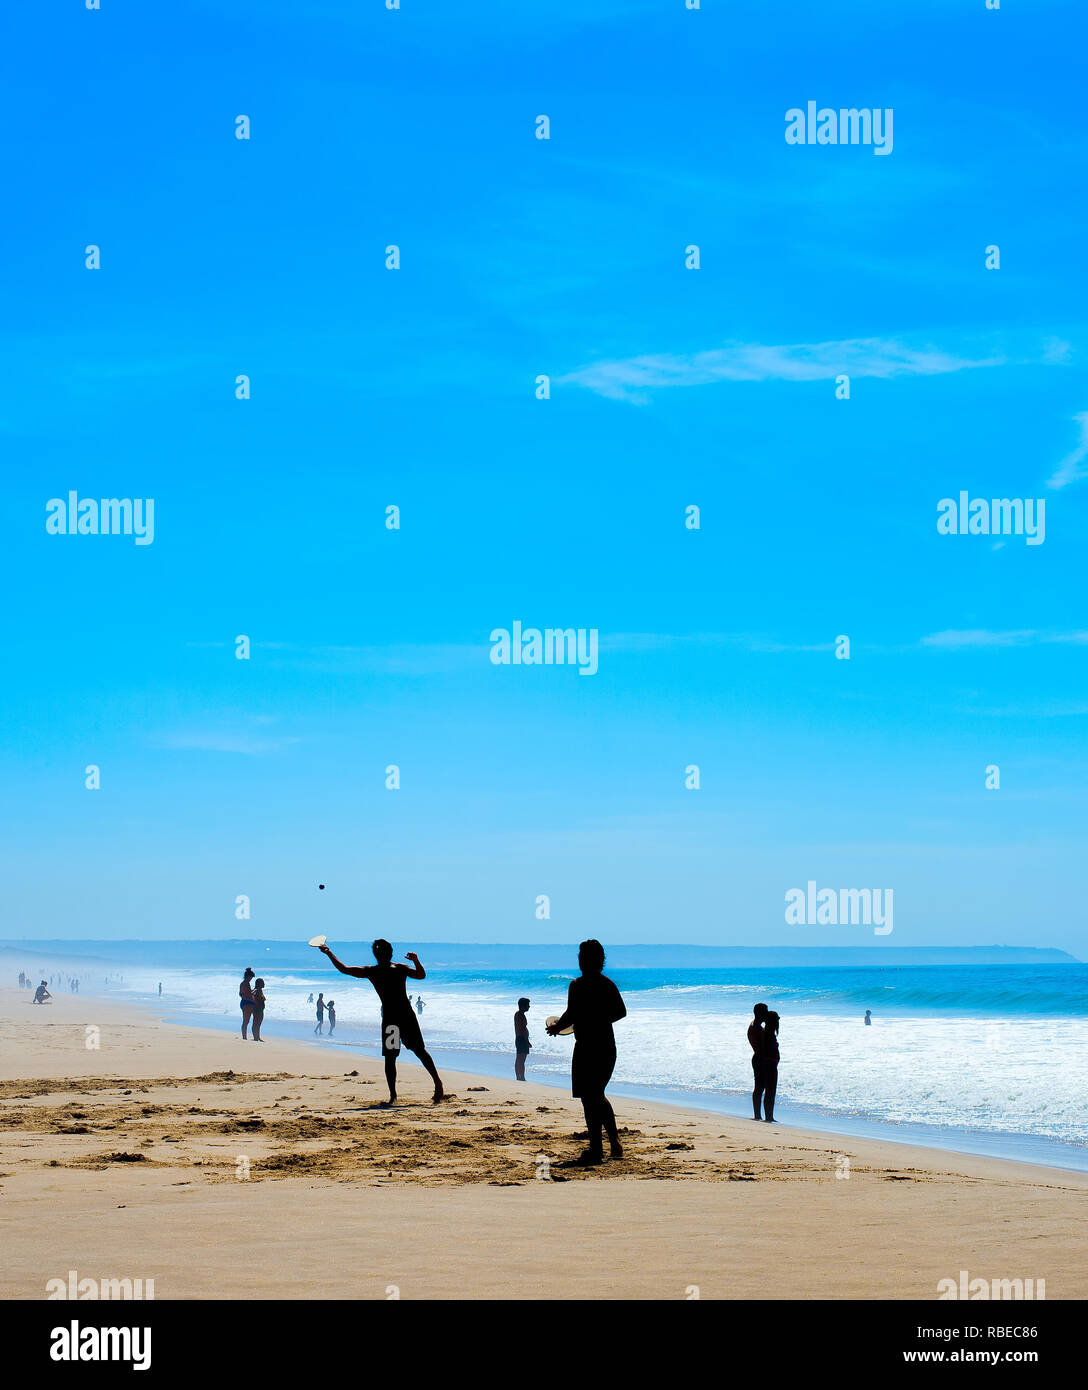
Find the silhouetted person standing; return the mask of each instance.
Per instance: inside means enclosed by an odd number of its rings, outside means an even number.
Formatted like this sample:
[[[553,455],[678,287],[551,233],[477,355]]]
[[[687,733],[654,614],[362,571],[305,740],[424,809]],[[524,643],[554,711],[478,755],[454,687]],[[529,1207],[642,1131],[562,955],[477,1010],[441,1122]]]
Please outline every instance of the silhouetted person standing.
[[[329,1000],[326,1006],[326,1010],[329,1027],[329,1031],[328,1036],[332,1037],[334,1033],[336,1021],[335,1006],[335,1001]]]
[[[252,1041],[261,1041],[261,1028],[264,1018],[266,999],[264,992],[264,978],[257,978],[254,983],[253,992]]]
[[[323,991],[318,996],[316,1003],[316,1017],[317,1021],[314,1032],[316,1034],[321,1034],[323,1030],[325,1004],[323,996]]]
[[[602,1126],[610,1140],[610,1156],[619,1160],[623,1155],[613,1110],[605,1095],[605,1090],[613,1072],[617,1056],[613,1024],[626,1016],[626,1009],[616,984],[603,974],[605,954],[600,942],[590,939],[579,946],[580,977],[570,982],[566,1011],[546,1030],[553,1037],[572,1025],[576,1040],[572,1060],[572,1095],[582,1100],[590,1146],[575,1161],[584,1166],[603,1163]]]
[[[521,997],[518,1002],[518,1010],[514,1016],[515,1048],[515,1078],[521,1081],[525,1080],[525,1065],[531,1046],[528,1029],[526,1014],[530,1007],[530,999]]]
[[[364,967],[347,967],[340,962],[326,944],[320,947],[340,972],[350,976],[369,979],[381,1001],[382,1048],[389,1094],[389,1105],[396,1101],[396,1061],[402,1046],[416,1055],[431,1077],[435,1087],[433,1099],[436,1103],[443,1099],[443,1085],[434,1063],[426,1049],[416,1015],[406,991],[406,979],[423,980],[427,975],[414,952],[406,952],[406,959],[413,963],[412,968],[392,962],[393,946],[382,938],[371,943],[376,965]]]
[[[777,1090],[778,1066],[780,1056],[778,1042],[779,1016],[777,1012],[769,1011],[763,1025],[763,1042],[761,1058],[760,1077],[763,1088],[764,1121],[774,1123],[774,1104]]]
[[[251,982],[254,977],[254,971],[247,967],[239,987],[239,994],[242,1019],[241,1026],[241,1035],[243,1039],[247,1039],[248,1030],[254,1013],[254,1006],[253,991]]]
[[[867,1009],[865,1012],[864,1021],[865,1026],[871,1026],[871,1010]]]
[[[753,1020],[747,1031],[747,1038],[752,1049],[753,1089],[752,1097],[755,1120],[762,1120],[761,1101],[764,1089],[761,1078],[761,1062],[763,1046],[763,1031],[762,1027],[768,1012],[766,1003],[756,1003],[753,1008]]]

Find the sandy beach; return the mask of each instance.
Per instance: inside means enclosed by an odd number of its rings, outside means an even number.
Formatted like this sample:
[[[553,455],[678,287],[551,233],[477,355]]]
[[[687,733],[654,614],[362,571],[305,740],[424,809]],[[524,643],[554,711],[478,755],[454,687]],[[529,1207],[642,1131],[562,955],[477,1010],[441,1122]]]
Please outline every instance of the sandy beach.
[[[43,1300],[49,1279],[153,1278],[155,1299],[357,1298],[362,1299],[683,1299],[688,1298],[935,1299],[942,1278],[1045,1279],[1046,1300],[1088,1297],[1088,1261],[1080,1232],[1088,1207],[1088,1175],[874,1141],[860,1141],[623,1099],[615,1101],[626,1157],[593,1170],[563,1167],[580,1149],[581,1105],[551,1087],[450,1073],[447,1101],[433,1106],[426,1076],[413,1058],[401,1062],[399,1105],[387,1110],[380,1062],[295,1041],[246,1042],[228,1033],[169,1024],[149,1010],[69,994],[36,1008],[27,992],[0,990],[0,1203],[5,1233],[0,1296]]]

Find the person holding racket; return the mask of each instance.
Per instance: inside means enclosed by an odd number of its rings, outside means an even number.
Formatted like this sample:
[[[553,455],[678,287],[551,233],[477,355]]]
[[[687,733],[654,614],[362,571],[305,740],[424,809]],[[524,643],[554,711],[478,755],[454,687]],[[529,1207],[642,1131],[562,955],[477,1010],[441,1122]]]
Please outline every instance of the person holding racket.
[[[436,1104],[444,1098],[443,1084],[434,1063],[425,1046],[418,1020],[406,992],[406,981],[426,979],[426,973],[415,952],[406,952],[406,959],[412,963],[412,968],[392,961],[393,947],[387,940],[378,939],[371,943],[376,965],[362,967],[346,967],[323,941],[319,948],[342,974],[368,979],[375,989],[381,1002],[382,1050],[389,1093],[389,1106],[396,1101],[396,1063],[401,1048],[405,1047],[416,1055],[431,1077],[435,1087],[433,1099]]]
[[[608,1136],[612,1160],[623,1157],[614,1111],[605,1094],[617,1060],[617,1052],[613,1024],[626,1017],[626,1008],[616,984],[604,974],[605,952],[599,940],[591,939],[580,943],[578,960],[581,976],[570,981],[567,1008],[560,1017],[546,1021],[546,1032],[553,1037],[573,1030],[575,1041],[572,1062],[572,1095],[582,1100],[589,1146],[573,1163],[581,1166],[603,1164],[602,1128]]]

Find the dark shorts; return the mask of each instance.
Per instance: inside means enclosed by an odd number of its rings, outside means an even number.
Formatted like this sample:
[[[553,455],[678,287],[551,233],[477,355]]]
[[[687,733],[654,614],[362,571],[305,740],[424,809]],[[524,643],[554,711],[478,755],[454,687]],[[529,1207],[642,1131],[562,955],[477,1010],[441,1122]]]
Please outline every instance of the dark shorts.
[[[770,1058],[759,1058],[753,1057],[752,1062],[756,1089],[764,1089],[777,1083],[778,1059]]]
[[[518,1054],[528,1054],[531,1048],[531,1044],[527,1040],[516,1039],[515,1049]]]
[[[240,1000],[240,1007],[243,1009],[249,1008],[251,1009],[255,1007],[252,1001]]]
[[[572,1059],[572,1095],[577,1098],[602,1094],[611,1078],[616,1060],[616,1049],[601,1049],[576,1041]]]
[[[381,1025],[381,1043],[383,1056],[396,1056],[403,1047],[417,1054],[425,1050],[424,1042],[417,1018],[414,1013],[409,1012],[395,1017],[387,1017],[383,1015]],[[396,1045],[390,1045],[389,1028],[397,1029],[397,1036],[392,1040]]]

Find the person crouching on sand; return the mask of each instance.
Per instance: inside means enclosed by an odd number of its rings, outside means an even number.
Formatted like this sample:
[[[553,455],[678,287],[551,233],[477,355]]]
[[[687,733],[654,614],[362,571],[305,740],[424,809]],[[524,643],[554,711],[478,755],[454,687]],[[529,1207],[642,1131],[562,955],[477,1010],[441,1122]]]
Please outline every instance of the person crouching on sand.
[[[254,983],[253,992],[252,1041],[261,1041],[260,1031],[264,1016],[265,1006],[264,982],[263,978],[257,978]]]
[[[42,980],[34,993],[33,1003],[41,1005],[53,998],[49,991],[45,980]]]
[[[603,974],[605,954],[600,942],[592,939],[580,944],[578,959],[582,975],[569,983],[567,1010],[546,1030],[552,1037],[573,1025],[575,1043],[572,1060],[572,1095],[582,1100],[590,1146],[575,1160],[581,1167],[603,1163],[602,1127],[609,1137],[611,1158],[623,1158],[613,1108],[604,1093],[613,1072],[617,1056],[613,1024],[626,1016],[626,1009],[615,983]]]
[[[389,1106],[396,1102],[396,1062],[402,1045],[415,1054],[434,1081],[434,1103],[441,1101],[444,1096],[443,1085],[434,1063],[426,1049],[418,1021],[406,992],[406,979],[426,979],[426,973],[415,952],[406,952],[406,959],[413,963],[413,968],[392,961],[393,949],[391,944],[382,938],[371,943],[376,965],[363,967],[347,967],[339,961],[326,944],[319,948],[340,972],[358,978],[368,979],[378,994],[381,1004],[382,1048],[389,1094]]]

